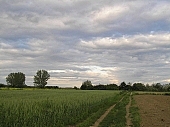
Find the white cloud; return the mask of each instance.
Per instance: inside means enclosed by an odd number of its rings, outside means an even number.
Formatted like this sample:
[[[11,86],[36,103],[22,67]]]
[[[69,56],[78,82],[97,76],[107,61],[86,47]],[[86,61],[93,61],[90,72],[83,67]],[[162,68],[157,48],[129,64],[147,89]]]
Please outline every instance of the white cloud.
[[[48,70],[49,73],[65,73],[67,71],[63,70]]]
[[[153,8],[152,5],[149,9],[149,11],[144,11],[146,12],[142,13],[144,19],[145,16],[146,18],[151,17],[148,19],[153,19],[150,21],[155,21],[159,20],[157,21],[164,19],[166,20],[167,18],[169,21],[170,11],[170,7],[169,9],[170,3],[168,2],[156,2],[159,4],[155,4]]]
[[[170,82],[170,79],[165,79],[167,80],[163,80],[166,82]]]
[[[62,1],[50,0],[39,0],[33,1],[19,0],[15,0],[11,3],[10,1],[0,1],[0,57],[1,61],[0,82],[5,82],[4,77],[11,72],[22,71],[28,76],[28,84],[32,85],[32,77],[36,72],[36,70],[43,69],[49,70],[52,77],[48,84],[58,84],[74,86],[74,84],[81,85],[82,81],[89,79],[96,84],[101,83],[119,83],[122,81],[141,81],[145,82],[164,81],[168,79],[169,71],[170,54],[169,50],[170,46],[170,12],[169,8],[170,2],[166,0],[162,1],[154,0],[156,1],[124,1],[98,0],[97,2],[93,0],[66,0]]]
[[[126,6],[122,5],[118,6],[120,5],[116,6],[110,6],[104,7],[99,10],[92,13],[92,20],[95,24],[96,22],[99,23],[105,23],[105,24],[109,22],[112,22],[119,19],[120,18],[121,18],[126,15],[126,14],[129,10],[130,9]]]
[[[156,33],[154,34],[142,34],[130,36],[126,36],[115,38],[110,37],[100,38],[94,38],[93,40],[87,41],[81,40],[80,45],[83,46],[91,48],[103,48],[114,49],[118,48],[118,50],[122,48],[123,49],[127,49],[125,48],[132,50],[132,48],[142,49],[155,48],[159,47],[160,46],[170,46],[170,42],[169,44],[170,38],[170,33]]]

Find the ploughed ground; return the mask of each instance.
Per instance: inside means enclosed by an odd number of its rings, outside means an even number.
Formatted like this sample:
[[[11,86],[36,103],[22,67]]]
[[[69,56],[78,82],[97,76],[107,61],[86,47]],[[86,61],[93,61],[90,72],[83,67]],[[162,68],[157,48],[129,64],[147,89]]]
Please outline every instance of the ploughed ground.
[[[141,118],[141,127],[170,127],[170,96],[160,95],[135,95],[134,98],[136,102],[138,107],[139,107],[139,111]]]

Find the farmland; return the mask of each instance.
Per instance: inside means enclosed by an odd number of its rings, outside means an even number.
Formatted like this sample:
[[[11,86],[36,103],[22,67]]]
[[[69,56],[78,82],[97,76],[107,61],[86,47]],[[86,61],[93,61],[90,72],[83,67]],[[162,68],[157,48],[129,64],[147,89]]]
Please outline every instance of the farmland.
[[[142,95],[135,95],[134,98],[136,102],[136,103],[140,110],[139,111],[141,118],[141,126],[144,127],[170,127],[170,120],[169,122],[170,114],[170,96],[160,95],[154,95],[144,94]],[[159,93],[154,93],[157,94]],[[152,92],[151,94],[153,94]]]
[[[110,127],[114,126],[119,127],[131,126],[138,127],[147,127],[164,126],[169,127],[170,105],[170,96],[164,96],[170,93],[148,92],[133,92],[133,96],[128,92],[124,91],[102,90],[73,90],[59,89],[55,90],[51,89],[4,89],[0,91],[0,127],[28,127],[32,126],[39,127],[88,127]]]
[[[0,126],[17,127],[26,127],[31,126],[42,127],[53,127],[78,126],[87,127],[93,124],[105,111],[108,108],[112,105],[117,103],[121,99],[124,94],[122,94],[118,91],[91,91],[85,90],[87,91],[79,90],[40,90],[36,89],[36,90],[31,89],[29,90],[0,90]]]

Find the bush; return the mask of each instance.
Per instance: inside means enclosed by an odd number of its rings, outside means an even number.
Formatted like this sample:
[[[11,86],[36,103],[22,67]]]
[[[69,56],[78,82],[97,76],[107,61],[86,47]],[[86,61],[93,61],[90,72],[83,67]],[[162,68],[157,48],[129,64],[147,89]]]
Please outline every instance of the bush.
[[[0,87],[5,87],[7,85],[0,83]]]

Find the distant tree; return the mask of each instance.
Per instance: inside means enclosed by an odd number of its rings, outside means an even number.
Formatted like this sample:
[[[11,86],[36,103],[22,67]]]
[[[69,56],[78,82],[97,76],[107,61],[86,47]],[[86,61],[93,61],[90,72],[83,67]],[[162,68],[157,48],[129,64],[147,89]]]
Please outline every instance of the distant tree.
[[[132,86],[130,85],[126,85],[124,89],[125,90],[132,90]]]
[[[134,83],[132,87],[133,90],[138,91],[145,91],[146,89],[145,85],[141,83]]]
[[[155,89],[155,84],[153,82],[153,84],[149,86],[151,92],[152,91],[158,91],[156,87]],[[146,87],[147,89],[147,86]]]
[[[35,76],[34,77],[34,85],[38,87],[42,88],[46,87],[44,86],[48,84],[47,83],[48,79],[50,79],[50,76],[46,70],[38,70]]]
[[[163,87],[164,91],[170,91],[170,83],[168,84],[164,84]]]
[[[163,86],[159,83],[155,83],[157,84],[153,84],[153,86],[155,89],[155,90],[160,92],[163,91]]]
[[[59,87],[57,86],[45,86],[45,88],[50,89],[59,89]]]
[[[87,80],[88,81],[83,82],[80,88],[82,90],[92,90],[93,89],[93,85],[92,85],[91,81]]]
[[[5,87],[7,85],[0,83],[0,87]]]
[[[146,84],[146,91],[154,91],[154,90],[153,86],[152,86],[148,84]]]
[[[119,87],[119,90],[125,90],[126,84],[125,82],[122,82]]]
[[[79,90],[78,89],[75,85],[74,88],[73,89]]]
[[[115,84],[108,84],[107,86],[106,84],[106,89],[109,90],[118,90],[120,88]]]
[[[100,85],[93,86],[93,89],[96,90],[106,90],[106,85],[98,84]]]
[[[170,92],[170,85],[167,89],[168,92]]]
[[[21,73],[23,72],[19,72],[17,73],[10,73],[6,78],[7,85],[12,87],[23,88],[25,85],[25,81],[26,77],[25,79],[25,74]]]
[[[125,87],[124,89],[127,90],[132,90],[132,84],[129,82]]]

